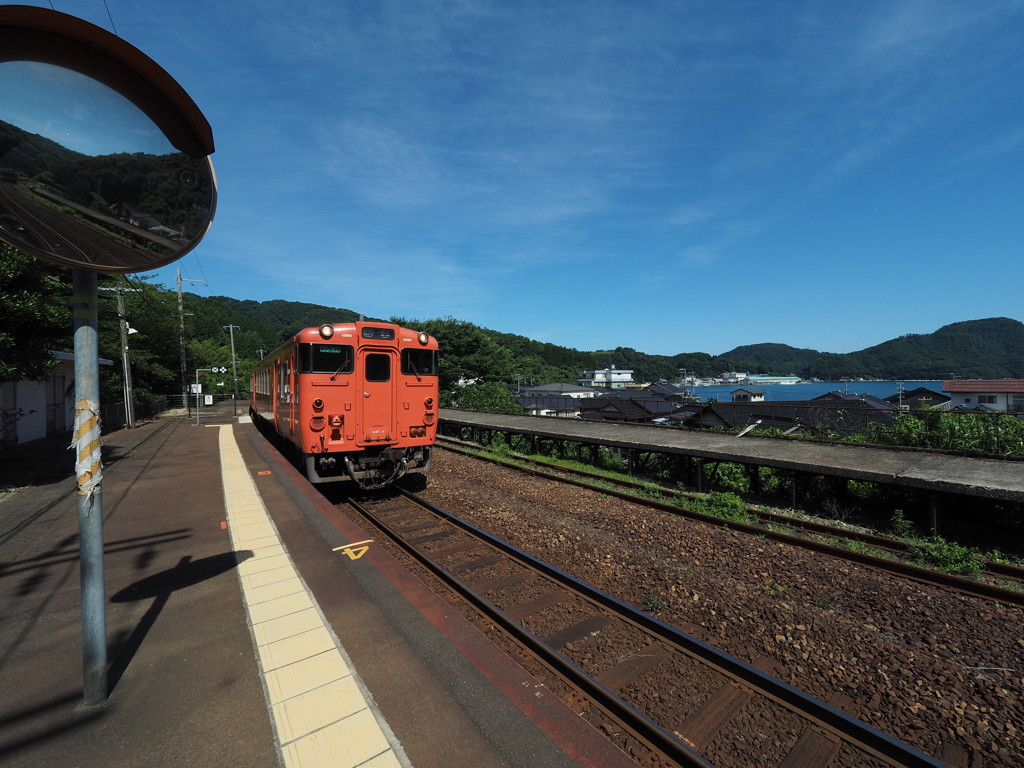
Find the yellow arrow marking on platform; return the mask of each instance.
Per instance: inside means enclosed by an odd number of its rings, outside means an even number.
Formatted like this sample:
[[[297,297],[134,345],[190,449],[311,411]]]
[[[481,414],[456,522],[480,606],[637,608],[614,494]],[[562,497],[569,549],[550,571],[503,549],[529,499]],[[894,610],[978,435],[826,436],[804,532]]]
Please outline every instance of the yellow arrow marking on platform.
[[[366,540],[364,541],[352,543],[331,549],[335,552],[340,551],[351,559],[356,560],[362,557],[369,550],[369,546],[360,546],[373,543],[373,540]]]

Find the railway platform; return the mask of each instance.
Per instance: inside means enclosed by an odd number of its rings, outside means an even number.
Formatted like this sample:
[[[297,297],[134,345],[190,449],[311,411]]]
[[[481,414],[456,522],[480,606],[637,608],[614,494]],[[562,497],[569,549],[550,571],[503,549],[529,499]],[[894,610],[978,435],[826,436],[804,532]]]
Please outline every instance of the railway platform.
[[[109,697],[96,707],[83,706],[77,502],[71,456],[50,459],[67,468],[0,494],[0,760],[8,768],[49,765],[96,766],[343,766],[441,768],[495,766],[635,766],[634,762],[527,673],[385,551],[290,466],[229,402],[202,410],[200,422],[182,417],[151,422],[104,437],[103,504]],[[20,449],[6,449],[0,457],[10,471]]]

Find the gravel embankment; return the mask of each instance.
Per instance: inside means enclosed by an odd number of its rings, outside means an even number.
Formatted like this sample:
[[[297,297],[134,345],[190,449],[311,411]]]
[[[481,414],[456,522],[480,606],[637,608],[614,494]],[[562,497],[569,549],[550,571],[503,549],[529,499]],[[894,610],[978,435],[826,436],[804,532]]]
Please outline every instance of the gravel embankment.
[[[985,767],[1024,765],[1024,611],[918,584],[721,527],[698,524],[572,486],[536,478],[439,450],[426,497],[441,507],[625,601],[648,609],[663,621],[683,629],[748,663],[766,657],[775,661],[775,676],[826,701],[841,693],[851,699],[853,715],[931,755],[938,755],[943,741],[953,742],[983,758]]]

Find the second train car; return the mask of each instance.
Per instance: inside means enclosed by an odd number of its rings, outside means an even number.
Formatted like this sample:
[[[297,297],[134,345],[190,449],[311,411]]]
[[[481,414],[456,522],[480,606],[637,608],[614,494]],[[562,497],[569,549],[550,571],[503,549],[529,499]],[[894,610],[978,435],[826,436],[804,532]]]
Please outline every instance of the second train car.
[[[362,322],[336,323],[303,329],[259,362],[252,375],[252,415],[276,433],[313,484],[349,480],[364,488],[381,488],[408,474],[416,485],[424,486],[436,437],[438,410],[438,344],[429,334],[393,324]]]

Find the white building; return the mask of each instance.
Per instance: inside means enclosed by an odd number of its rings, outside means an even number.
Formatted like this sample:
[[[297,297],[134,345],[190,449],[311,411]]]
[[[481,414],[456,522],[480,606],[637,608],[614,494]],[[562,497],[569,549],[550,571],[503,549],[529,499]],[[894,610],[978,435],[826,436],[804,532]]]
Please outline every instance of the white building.
[[[15,381],[0,383],[0,447],[10,446],[64,433],[72,428],[74,421],[74,354],[50,351],[51,355],[60,362],[45,381]],[[111,365],[112,361],[100,358],[100,364]]]
[[[613,366],[607,369],[580,371],[579,384],[584,387],[603,387],[613,389],[623,389],[634,383],[632,378],[633,370],[617,369]]]
[[[590,398],[596,396],[597,394],[592,387],[584,387],[566,383],[552,383],[552,384],[523,387],[519,388],[519,394],[527,396],[540,397],[559,397],[582,398]]]
[[[949,403],[943,406],[949,408],[963,407],[971,410],[982,406],[986,409],[1020,413],[1024,413],[1024,379],[1000,379],[998,380],[958,380],[944,381],[942,391],[951,398]]]
[[[733,402],[763,402],[765,399],[765,392],[761,389],[747,387],[734,390],[731,393]]]

